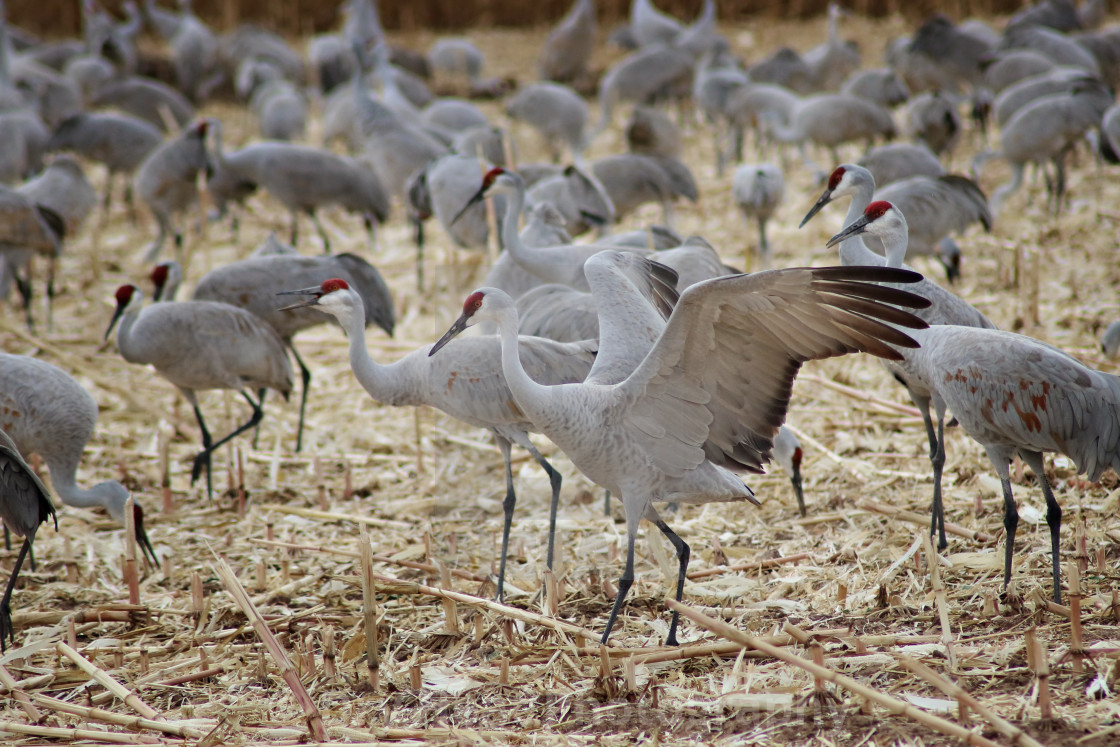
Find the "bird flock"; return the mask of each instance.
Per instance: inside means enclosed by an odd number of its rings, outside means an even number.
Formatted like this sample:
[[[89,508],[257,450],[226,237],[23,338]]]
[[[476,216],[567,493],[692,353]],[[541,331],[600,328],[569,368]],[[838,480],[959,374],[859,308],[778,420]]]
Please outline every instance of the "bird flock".
[[[1103,3],[1047,0],[996,26],[934,15],[890,43],[878,68],[843,31],[852,16],[836,4],[829,7],[827,41],[811,49],[744,50],[741,36],[725,35],[712,0],[691,20],[672,18],[646,0],[633,0],[628,24],[600,33],[594,0],[577,0],[540,45],[536,69],[512,79],[496,76],[471,35],[438,38],[425,52],[400,46],[381,26],[375,0],[344,2],[338,32],[312,37],[303,48],[252,24],[218,33],[182,0],[177,8],[125,2],[121,18],[82,0],[83,38],[46,42],[0,21],[0,294],[28,332],[5,337],[0,355],[0,518],[23,541],[0,608],[0,644],[15,640],[9,604],[39,526],[55,516],[52,495],[67,507],[101,506],[120,525],[131,505],[137,541],[154,568],[160,539],[145,530],[145,497],[112,480],[81,489],[77,475],[98,421],[98,404],[71,356],[45,361],[93,324],[119,356],[172,384],[192,408],[202,441],[188,471],[213,497],[213,460],[221,446],[263,426],[295,389],[293,359],[301,379],[297,432],[282,448],[299,453],[320,421],[306,419],[313,370],[325,361],[296,352],[295,335],[330,322],[345,333],[353,376],[373,401],[391,407],[429,406],[492,435],[504,462],[504,501],[495,590],[502,600],[517,503],[512,447],[525,450],[548,475],[551,493],[546,566],[554,567],[557,517],[565,502],[557,454],[622,505],[627,543],[622,576],[601,639],[606,644],[635,581],[635,544],[643,518],[670,540],[678,562],[675,597],[683,599],[691,546],[669,526],[681,504],[762,500],[742,477],[777,460],[788,473],[802,517],[816,501],[801,472],[803,448],[784,420],[799,409],[793,382],[804,362],[861,352],[877,357],[922,414],[931,464],[930,533],[945,548],[946,425],[950,417],[988,455],[1004,498],[1004,587],[1011,583],[1018,517],[1009,466],[1017,456],[1035,475],[1047,506],[1053,600],[1061,603],[1061,507],[1045,471],[1044,454],[1062,454],[1093,482],[1120,465],[1120,380],[1039,339],[998,328],[963,292],[976,233],[996,231],[1027,180],[1045,181],[1044,220],[1056,222],[1094,195],[1073,193],[1069,169],[1105,169],[1120,161],[1120,27],[1103,26]],[[402,320],[451,297],[466,301],[444,337],[389,360],[365,338],[371,324],[391,338]],[[250,416],[215,438],[203,413],[208,389],[240,393]],[[834,234],[809,268],[793,265],[796,213]],[[102,257],[75,257],[70,247],[86,234],[105,244],[107,224],[121,229],[111,270],[131,280],[106,286]],[[51,311],[60,285],[83,304],[81,328],[61,327]],[[414,244],[414,278],[382,262],[389,242]],[[703,226],[734,223],[735,244],[715,247]],[[209,256],[219,234],[239,258],[219,264]],[[731,197],[727,215],[713,213],[713,184]],[[1120,345],[1120,327],[1112,326],[1101,343],[1108,356]],[[986,166],[1005,161],[1009,180],[995,184]],[[260,245],[244,236],[264,223],[273,231]],[[40,276],[45,279],[45,316],[34,304]],[[433,217],[445,239],[430,251]],[[675,611],[664,643],[679,642]],[[677,232],[700,215],[696,236]],[[823,189],[814,203],[802,183]]]

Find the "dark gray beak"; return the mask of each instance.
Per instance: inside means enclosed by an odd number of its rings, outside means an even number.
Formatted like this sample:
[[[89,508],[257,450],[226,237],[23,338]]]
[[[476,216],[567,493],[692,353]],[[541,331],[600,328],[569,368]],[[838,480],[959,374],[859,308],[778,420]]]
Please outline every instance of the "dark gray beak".
[[[811,209],[807,213],[799,224],[800,229],[808,222],[825,206],[830,203],[832,196],[831,190],[826,188]]]
[[[467,328],[467,322],[469,318],[465,315],[461,315],[451,326],[447,331],[432,347],[429,352],[429,356],[435,355],[439,350]]]
[[[118,303],[117,307],[105,333],[104,337],[104,341],[108,341],[113,330],[123,313],[124,305]]]
[[[455,216],[451,223],[452,226],[473,206],[486,198],[486,187],[484,186],[478,190]]]
[[[800,516],[804,518],[807,514],[804,498],[802,479],[799,463],[795,463],[793,474],[789,477],[793,486],[798,505]]]
[[[320,285],[315,287],[289,291],[278,292],[277,296],[290,295],[313,296],[310,299],[278,308],[277,311],[282,311],[313,306],[318,305],[322,292]]]
[[[833,237],[827,242],[826,247],[832,247],[841,242],[851,237],[864,233],[870,221],[866,216],[862,216]]]

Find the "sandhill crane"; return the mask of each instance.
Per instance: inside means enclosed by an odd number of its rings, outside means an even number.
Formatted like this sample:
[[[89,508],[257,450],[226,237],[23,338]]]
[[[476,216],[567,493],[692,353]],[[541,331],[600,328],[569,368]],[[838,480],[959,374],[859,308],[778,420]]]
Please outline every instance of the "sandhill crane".
[[[305,132],[308,113],[306,100],[297,86],[283,76],[283,71],[270,61],[254,57],[243,60],[236,72],[234,87],[241,98],[248,99],[250,109],[257,117],[261,134],[265,139],[284,140],[296,140],[302,138]]]
[[[564,228],[564,218],[551,202],[541,202],[528,211],[525,227],[518,233],[521,244],[530,247],[545,247],[572,244],[572,238]],[[485,278],[485,285],[501,288],[515,298],[544,283],[541,279],[519,265],[510,252],[503,251],[492,265]]]
[[[205,119],[187,128],[176,138],[163,143],[148,155],[138,168],[133,180],[133,189],[142,202],[147,205],[157,220],[158,235],[145,251],[143,257],[144,261],[151,262],[156,260],[168,235],[173,236],[177,251],[182,252],[182,232],[172,224],[175,217],[195,206],[198,201],[197,175],[210,171],[211,166],[205,143],[206,133],[212,121]]]
[[[947,173],[944,166],[926,145],[907,143],[891,143],[874,148],[863,155],[856,163],[871,172],[875,184],[881,186],[913,176],[941,176]]]
[[[14,644],[14,630],[11,618],[11,599],[22,565],[30,550],[36,533],[40,525],[52,519],[57,523],[55,511],[46,488],[20,454],[14,443],[4,430],[0,427],[0,520],[4,522],[5,529],[25,538],[14,565],[0,605],[0,652],[6,651],[7,640]]]
[[[959,276],[959,264],[955,266],[944,254],[942,241],[954,233],[964,233],[972,223],[978,223],[986,230],[990,230],[992,219],[984,194],[974,182],[964,177],[952,175],[934,177],[914,176],[891,183],[877,190],[873,176],[868,169],[852,164],[841,164],[830,176],[829,185],[802,224],[838,194],[854,195],[848,218],[855,220],[872,200],[889,200],[907,216],[911,238],[907,249],[914,254],[933,255],[944,267],[950,283]]]
[[[658,44],[671,44],[683,29],[683,24],[676,19],[656,9],[653,5],[651,0],[632,0],[630,12],[630,27],[637,44],[643,47]]]
[[[1115,358],[1120,350],[1120,322],[1113,322],[1107,328],[1101,339],[1101,347],[1102,353],[1111,358]]]
[[[887,109],[858,97],[845,94],[826,94],[804,98],[794,109],[789,127],[783,124],[777,115],[769,114],[762,117],[768,133],[781,142],[797,144],[804,160],[808,160],[805,151],[805,144],[809,141],[828,148],[835,161],[839,160],[836,149],[841,144],[857,140],[865,140],[869,147],[873,140],[881,136],[887,139],[893,138],[896,132],[894,123],[890,113]]]
[[[1029,49],[1018,49],[1001,51],[984,67],[983,86],[997,95],[1007,88],[1024,79],[1047,73],[1057,69],[1057,64],[1050,58],[1040,52]]]
[[[633,109],[625,131],[629,152],[651,155],[668,156],[679,158],[682,146],[680,129],[662,110],[640,105],[636,105]]]
[[[462,99],[452,98],[441,98],[433,101],[420,112],[420,119],[423,125],[430,131],[441,131],[451,135],[464,132],[479,127],[489,127],[490,123],[485,114],[473,103]]]
[[[1004,127],[1013,115],[1036,99],[1041,97],[1069,91],[1075,81],[1091,81],[1093,76],[1086,75],[1083,71],[1073,68],[1058,67],[1044,73],[1022,79],[1001,91],[993,100],[993,114],[1000,127]]]
[[[541,80],[549,80],[560,83],[571,83],[582,77],[586,72],[588,63],[594,49],[597,27],[593,0],[575,0],[570,10],[549,34],[542,47],[538,60],[538,70]]]
[[[995,330],[950,326],[935,326],[912,334],[922,347],[908,352],[906,364],[911,372],[929,386],[938,418],[938,457],[943,464],[944,443],[943,422],[945,410],[950,408],[963,429],[984,448],[1003,486],[1005,539],[1004,584],[1010,583],[1013,548],[1018,518],[1007,465],[1018,454],[1036,476],[1045,498],[1050,535],[1054,602],[1060,603],[1059,540],[1062,510],[1053,495],[1045,473],[1043,453],[1052,451],[1070,456],[1079,473],[1085,473],[1095,483],[1106,468],[1120,469],[1120,378],[1088,367],[1060,350],[1026,336]],[[840,235],[873,234],[897,253],[893,246],[906,243],[906,222],[900,211],[885,202],[871,204],[863,217]],[[940,470],[935,478],[935,503],[940,501]]]
[[[1041,97],[1019,110],[1001,130],[1000,151],[986,150],[972,159],[974,173],[990,158],[1001,157],[1011,163],[1012,179],[998,188],[992,193],[991,206],[993,215],[998,215],[1004,201],[1021,186],[1024,169],[1027,163],[1045,164],[1048,160],[1054,164],[1056,174],[1051,182],[1048,178],[1048,192],[1053,201],[1055,212],[1059,210],[1065,193],[1065,157],[1069,150],[1091,129],[1098,128],[1104,113],[1113,102],[1113,94],[1097,80],[1074,81],[1070,91]]]
[[[1029,5],[1012,15],[1008,22],[1008,27],[1039,25],[1048,27],[1060,31],[1074,31],[1080,27],[1080,21],[1073,0],[1041,0],[1033,5]]]
[[[1100,136],[1102,141],[1097,147],[1108,162],[1120,162],[1120,105],[1114,104],[1103,113],[1100,128]],[[1111,150],[1111,157],[1108,155]]]
[[[620,496],[625,509],[628,545],[626,565],[602,640],[605,644],[634,578],[634,545],[640,520],[644,517],[655,523],[675,547],[679,563],[676,598],[682,598],[689,546],[662,521],[652,503],[754,500],[751,489],[727,467],[757,471],[770,456],[772,440],[785,415],[792,379],[803,361],[863,350],[894,359],[899,355],[885,343],[913,345],[905,334],[879,320],[922,325],[907,313],[875,301],[916,303],[908,293],[856,281],[917,279],[911,272],[884,269],[823,268],[786,270],[714,279],[694,286],[683,295],[653,347],[628,377],[615,384],[601,384],[590,374],[585,385],[543,386],[529,377],[520,361],[514,301],[500,289],[480,288],[467,297],[462,315],[432,349],[433,355],[466,328],[486,319],[499,324],[503,371],[517,406],[594,482]],[[606,251],[588,261],[585,271],[597,297],[618,298],[620,253]],[[628,343],[602,329],[600,350]],[[674,613],[666,644],[676,645],[677,617]],[[782,335],[767,331],[780,326]]]
[[[98,200],[96,192],[86,179],[79,163],[70,155],[61,155],[52,159],[42,173],[18,187],[16,191],[26,198],[40,210],[49,210],[61,220],[62,233],[59,238],[75,235]],[[27,269],[37,251],[14,249],[10,251],[0,251],[0,298],[5,297],[10,286],[10,279],[15,279],[25,302],[27,315],[30,321],[31,286],[29,277],[20,282],[19,272]],[[56,259],[52,256],[49,260],[47,280],[48,326],[50,326],[55,292],[54,284]]]
[[[564,85],[548,82],[541,82],[527,85],[506,101],[506,114],[513,119],[522,121],[534,128],[541,136],[554,162],[559,162],[561,155],[561,143],[569,148],[573,158],[577,163],[581,162],[587,142],[586,130],[589,119],[588,105],[575,91]]]
[[[464,213],[463,207],[476,191],[480,172],[488,170],[488,164],[482,164],[474,154],[448,154],[437,159],[428,165],[426,179],[432,212],[447,233],[456,244],[465,248],[486,249],[489,236],[485,205],[477,204]],[[499,198],[494,202],[495,215],[499,221],[504,218],[507,207],[505,198]]]
[[[673,206],[677,199],[683,198],[695,203],[699,197],[698,188],[690,170],[683,162],[671,157],[661,157],[630,153],[601,157],[590,164],[595,177],[605,190],[614,208],[614,216],[617,221],[642,205],[651,202],[661,205],[663,222],[671,228],[673,221]]]
[[[841,93],[857,96],[887,108],[892,108],[906,102],[910,96],[910,92],[904,81],[894,70],[887,68],[872,68],[854,72],[844,81],[840,89]]]
[[[0,183],[13,184],[35,173],[41,168],[43,156],[46,152],[50,133],[45,124],[33,110],[0,111],[0,141],[6,145],[0,152]]]
[[[750,80],[755,83],[775,85],[802,94],[811,93],[814,89],[812,70],[797,51],[789,47],[781,47],[768,57],[750,66],[748,73]]]
[[[610,123],[614,106],[625,101],[641,103],[650,103],[655,100],[677,99],[691,95],[694,66],[694,60],[690,55],[676,48],[657,45],[640,49],[624,58],[611,67],[599,82],[598,96],[600,111],[600,120],[588,138],[593,139],[603,132]]]
[[[688,53],[695,58],[700,58],[715,48],[721,45],[726,46],[726,40],[718,31],[718,23],[716,15],[716,0],[704,0],[699,16],[692,24],[682,29],[672,41],[673,46]]]
[[[190,0],[180,0],[181,12],[172,37],[168,40],[171,47],[172,63],[179,88],[191,101],[198,103],[205,95],[214,82],[210,79],[216,69],[219,44],[216,35],[192,12]]]
[[[18,190],[0,186],[0,256],[4,256],[5,271],[14,275],[17,286],[24,300],[26,319],[29,328],[33,328],[31,305],[31,281],[22,279],[12,269],[15,264],[27,262],[29,255],[39,254],[54,258],[60,253],[65,231],[65,220],[48,206],[38,204],[32,199]]]
[[[165,40],[169,40],[173,38],[179,29],[182,18],[180,14],[160,7],[155,0],[144,0],[142,11],[143,18],[154,31]]]
[[[81,508],[103,507],[118,524],[125,524],[125,507],[130,494],[124,486],[113,480],[100,482],[88,488],[79,488],[76,478],[83,450],[95,431],[98,412],[97,402],[71,375],[50,363],[26,356],[0,353],[0,430],[7,433],[18,452],[26,457],[37,453],[47,465],[54,490],[65,505]],[[144,528],[142,508],[134,498],[134,517],[136,538],[147,561],[158,568],[159,562]]]
[[[534,205],[544,201],[551,202],[564,218],[566,228],[571,235],[579,235],[594,227],[601,233],[608,226],[614,222],[616,211],[605,188],[591,172],[573,165],[564,168],[558,174],[537,180],[529,188],[526,200],[527,204]]]
[[[1093,54],[1074,40],[1054,30],[1039,26],[1020,25],[1009,27],[1005,30],[1001,44],[1001,49],[1025,49],[1041,53],[1058,65],[1076,67],[1092,75],[1099,75],[1101,71]]]
[[[61,123],[51,136],[46,147],[53,151],[69,151],[91,160],[104,164],[108,171],[105,187],[104,208],[109,209],[114,178],[119,173],[125,174],[128,179],[124,198],[130,209],[134,210],[131,177],[148,155],[164,141],[160,130],[144,120],[130,115],[107,112],[92,112],[77,114]]]
[[[805,52],[802,57],[809,68],[814,90],[835,91],[846,78],[859,68],[861,63],[858,47],[854,43],[843,40],[839,35],[839,21],[844,12],[837,3],[830,3],[828,7],[828,38],[826,42]]]
[[[265,389],[274,389],[287,398],[292,388],[292,373],[284,343],[274,329],[251,312],[228,304],[208,301],[190,301],[154,304],[143,309],[143,293],[134,285],[123,285],[115,292],[116,309],[104,336],[107,340],[118,320],[117,347],[123,358],[131,363],[152,365],[161,376],[177,387],[192,407],[201,430],[203,449],[195,458],[192,467],[192,484],[206,470],[208,495],[212,495],[211,454],[230,439],[256,426],[264,416],[261,407],[246,391],[251,387],[262,401]],[[212,440],[199,407],[196,392],[211,389],[230,389],[239,392],[253,410],[248,421],[216,442]]]
[[[463,37],[441,37],[436,40],[428,51],[428,59],[434,77],[453,83],[463,84],[467,89],[480,78],[485,62],[485,56],[472,41]]]
[[[834,199],[845,196],[852,198],[842,226],[846,227],[860,220],[871,203],[875,192],[874,183],[865,168],[844,163],[832,172],[828,186],[799,225],[803,227],[817,212]],[[915,312],[930,325],[950,325],[992,329],[996,326],[980,312],[958,296],[927,279],[907,289],[931,301],[930,308]],[[936,460],[938,439],[930,415],[931,392],[927,384],[916,377],[902,365],[887,363],[887,369],[901,385],[905,387],[912,401],[922,414],[930,450],[930,458],[936,473],[941,469]],[[902,267],[907,245],[897,243],[885,248],[891,252],[883,256],[873,251],[856,235],[839,242],[839,256],[844,266],[883,265],[890,267]],[[939,531],[939,543],[944,548],[947,544],[940,504],[933,505],[931,532]]]
[[[299,212],[306,213],[312,220],[328,254],[331,250],[331,243],[318,217],[317,208],[334,205],[361,215],[372,240],[375,225],[386,220],[390,209],[390,197],[372,169],[358,160],[336,155],[327,150],[299,144],[270,141],[251,144],[227,155],[219,144],[216,150],[212,175],[207,186],[220,212],[224,213],[227,201],[241,202],[258,187],[262,187],[285,206],[290,215],[291,243],[297,244]],[[215,124],[215,144],[220,143],[220,125]]]
[[[779,121],[788,125],[801,99],[790,90],[781,86],[751,82],[732,93],[727,103],[727,112],[732,132],[732,147],[737,160],[742,161],[744,133],[748,128],[758,131],[758,145],[760,152],[762,145],[762,135],[766,132],[761,120],[773,116]]]
[[[933,67],[944,77],[944,85],[938,87],[955,89],[955,85],[963,83],[974,89],[981,82],[982,69],[993,49],[993,45],[990,39],[957,26],[945,15],[938,13],[926,20],[916,31],[904,51],[908,55],[915,55]]]
[[[199,280],[192,294],[192,300],[222,302],[248,310],[272,327],[292,354],[300,371],[302,385],[296,451],[301,451],[306,403],[312,375],[295,347],[293,339],[298,332],[328,322],[329,318],[313,309],[281,312],[277,310],[276,294],[295,285],[317,284],[336,277],[343,278],[358,294],[364,305],[366,325],[375,324],[392,337],[395,321],[392,298],[387,285],[378,270],[357,255],[344,254],[316,257],[282,254],[245,259],[213,269]],[[166,262],[156,266],[151,275],[155,289],[154,300],[170,300],[182,275],[178,263]]]
[[[779,428],[773,440],[773,458],[782,467],[790,481],[793,488],[798,505],[799,513],[804,518],[807,514],[805,503],[801,467],[803,456],[803,450],[799,441],[791,429],[784,425]]]
[[[99,89],[89,105],[95,108],[111,107],[144,120],[166,132],[169,126],[162,113],[165,110],[170,113],[175,127],[182,127],[194,119],[195,113],[193,106],[181,93],[161,82],[137,76],[108,83]]]
[[[1075,34],[1071,37],[1094,56],[1100,69],[1100,77],[1114,90],[1120,82],[1120,50],[1117,45],[1120,40],[1120,29],[1114,26],[1103,29]]]
[[[922,93],[912,99],[907,107],[904,130],[913,139],[938,154],[951,152],[960,137],[962,126],[961,119],[954,101],[942,93],[937,91]]]
[[[515,443],[528,451],[549,476],[552,490],[547,564],[552,566],[555,520],[562,478],[528,439],[528,432],[537,430],[516,405],[503,378],[500,360],[500,343],[494,335],[463,339],[444,360],[429,357],[430,345],[423,346],[394,363],[382,366],[369,356],[364,335],[364,314],[362,301],[343,279],[333,278],[316,287],[286,292],[290,295],[310,296],[309,300],[285,308],[312,307],[335,317],[348,335],[350,363],[355,377],[373,399],[391,406],[433,406],[462,421],[492,431],[504,459],[506,480],[502,552],[499,562],[498,599],[502,598],[509,533],[516,500],[510,460],[511,445]],[[586,344],[564,344],[539,338],[525,338],[522,354],[531,376],[550,384],[571,383],[583,380],[591,367],[593,346]]]
[[[487,172],[480,187],[458,214],[463,215],[469,208],[487,197],[495,195],[505,195],[508,201],[505,216],[501,228],[502,245],[506,253],[523,268],[535,275],[543,282],[565,284],[582,291],[589,290],[583,271],[584,262],[589,257],[605,248],[601,245],[583,244],[528,249],[521,241],[518,231],[518,220],[523,208],[526,194],[523,180],[516,173],[497,167]]]
[[[766,225],[784,198],[784,176],[781,169],[773,164],[744,164],[737,168],[732,178],[732,197],[747,221],[753,220],[757,221],[759,234],[759,253],[762,269],[770,269],[772,256],[766,233]],[[749,269],[751,263],[748,248],[744,260]]]
[[[726,141],[730,125],[728,113],[728,103],[732,95],[750,82],[746,72],[740,68],[738,61],[731,56],[726,42],[715,43],[700,59],[695,71],[693,86],[693,104],[712,128],[714,148],[716,155],[717,174],[721,176],[727,155]]]

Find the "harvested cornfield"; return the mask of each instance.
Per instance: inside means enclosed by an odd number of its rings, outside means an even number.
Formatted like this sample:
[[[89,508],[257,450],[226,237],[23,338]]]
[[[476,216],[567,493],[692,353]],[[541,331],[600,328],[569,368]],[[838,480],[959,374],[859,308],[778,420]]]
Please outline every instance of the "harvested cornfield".
[[[0,732],[6,744],[287,745],[330,742],[357,744],[954,744],[1110,745],[1120,733],[1120,504],[1120,481],[1110,470],[1097,485],[1084,482],[1065,456],[1049,460],[1048,476],[1065,511],[1062,544],[1063,606],[1050,603],[1049,537],[1037,482],[1016,462],[1013,479],[1021,517],[1011,589],[1003,590],[1000,486],[980,446],[950,427],[944,489],[950,548],[935,554],[925,540],[932,483],[923,420],[875,359],[856,355],[807,365],[797,380],[788,420],[802,439],[808,516],[799,518],[788,478],[779,471],[747,479],[763,505],[711,504],[663,514],[692,548],[680,647],[662,647],[677,566],[672,549],[653,526],[641,527],[636,584],[607,646],[597,644],[617,590],[627,537],[619,504],[603,516],[603,496],[542,436],[535,441],[564,477],[554,573],[544,569],[549,481],[527,454],[515,454],[516,512],[504,604],[493,602],[505,490],[501,457],[487,434],[430,409],[392,408],[371,401],[349,371],[346,339],[333,325],[308,330],[297,341],[314,375],[303,452],[294,453],[297,407],[271,398],[257,444],[240,437],[215,457],[215,498],[189,479],[199,439],[191,409],[151,368],[126,364],[104,336],[117,286],[132,281],[151,294],[140,251],[156,230],[147,215],[137,227],[118,203],[103,221],[95,215],[61,258],[53,328],[28,332],[13,305],[0,318],[0,350],[37,356],[72,372],[101,405],[97,432],[84,453],[80,483],[119,478],[141,505],[162,567],[144,567],[119,526],[92,510],[67,507],[35,538],[36,569],[25,568],[13,599],[16,641],[1,658]],[[963,278],[954,289],[1003,328],[1027,332],[1111,373],[1117,365],[1100,357],[1098,336],[1119,314],[1117,170],[1079,151],[1069,177],[1070,205],[1056,219],[1048,212],[1041,178],[1009,200],[991,235],[972,230],[963,241]],[[396,336],[367,331],[372,357],[387,363],[442,335],[486,270],[486,254],[456,249],[438,228],[430,232],[424,292],[418,292],[412,235],[399,204],[370,252],[358,218],[327,210],[322,219],[335,250],[365,255],[383,272],[396,298]],[[717,178],[711,135],[689,118],[684,129],[685,156],[699,183],[701,201],[677,206],[677,230],[706,236],[729,264],[740,265],[756,238],[731,201],[730,174]],[[822,185],[792,157],[786,164],[786,200],[770,227],[775,267],[837,263],[825,241],[841,227],[838,206],[797,230]],[[190,218],[185,248],[187,287],[212,268],[245,256],[272,230],[285,237],[289,215],[267,194],[252,197],[235,243],[226,224]],[[784,44],[804,49],[826,38],[824,19],[807,22],[758,20],[724,29],[736,50],[754,60]],[[488,72],[527,83],[544,31],[479,31],[468,34],[488,54]],[[911,25],[895,18],[858,23],[865,65]],[[201,397],[216,435],[245,420],[245,404],[231,391]],[[233,146],[254,139],[253,124],[240,106],[209,103],[200,113],[221,118]],[[590,158],[626,150],[618,120],[591,148]],[[522,162],[543,159],[537,140],[515,127]],[[972,130],[953,156],[956,171],[984,144]],[[625,220],[623,229],[660,221],[660,209],[648,204]],[[392,38],[403,46],[426,50],[436,35],[417,32]],[[986,191],[1007,178],[1007,169],[995,163],[984,174]],[[593,65],[601,70],[621,54],[599,48]],[[495,121],[505,121],[501,103],[480,104]],[[840,156],[854,161],[862,151],[849,145]],[[307,140],[320,142],[317,116]],[[940,280],[940,267],[916,262]]]

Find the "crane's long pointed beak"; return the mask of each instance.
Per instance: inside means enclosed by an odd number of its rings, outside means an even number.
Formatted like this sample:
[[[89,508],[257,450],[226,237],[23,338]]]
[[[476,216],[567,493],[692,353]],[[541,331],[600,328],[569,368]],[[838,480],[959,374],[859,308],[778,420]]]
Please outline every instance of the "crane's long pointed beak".
[[[794,466],[794,470],[790,478],[798,504],[800,516],[805,517],[807,514],[806,505],[805,507],[802,477],[799,464]]]
[[[138,504],[134,504],[134,526],[137,543],[140,547],[146,563],[151,567],[158,569],[160,568],[159,560],[144,528],[142,508]]]
[[[801,228],[809,221],[825,206],[832,200],[832,194],[831,190],[826,188],[813,206],[804,217],[798,227]]]
[[[865,215],[858,219],[828,241],[825,247],[831,247],[851,237],[864,233],[869,222]]]
[[[123,314],[124,306],[120,304],[118,304],[111,320],[107,328],[103,339],[107,342],[115,326]]]
[[[467,328],[468,317],[462,314],[451,326],[447,331],[431,348],[429,352],[429,357],[437,353],[443,347],[459,334]]]
[[[275,295],[281,296],[290,295],[299,295],[312,296],[312,298],[285,306],[278,308],[277,311],[282,311],[319,305],[319,299],[322,294],[321,286],[315,286],[313,287],[296,290],[279,292]]]
[[[458,221],[471,207],[485,199],[485,195],[486,187],[484,186],[478,190],[455,216],[451,222],[453,227]]]

